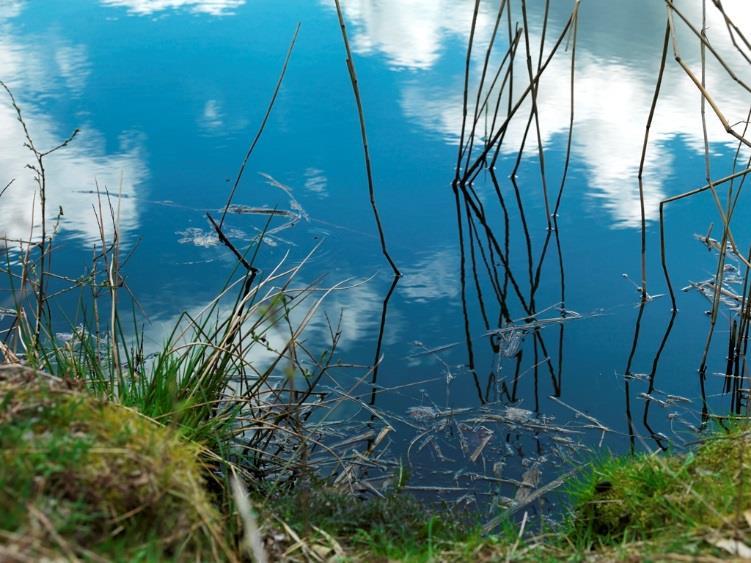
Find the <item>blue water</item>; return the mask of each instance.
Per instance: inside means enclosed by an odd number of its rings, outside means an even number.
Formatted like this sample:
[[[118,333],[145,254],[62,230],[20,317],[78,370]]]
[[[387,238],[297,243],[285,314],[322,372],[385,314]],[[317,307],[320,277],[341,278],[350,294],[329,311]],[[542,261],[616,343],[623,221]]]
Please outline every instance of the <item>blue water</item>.
[[[334,317],[343,314],[341,361],[367,366],[373,362],[383,303],[392,279],[382,257],[369,204],[358,121],[333,2],[308,0],[79,0],[0,0],[0,78],[14,91],[36,144],[43,149],[60,143],[77,127],[82,131],[71,144],[48,158],[49,217],[64,211],[56,238],[55,271],[75,277],[83,271],[99,235],[92,210],[97,186],[117,196],[123,251],[134,251],[125,268],[127,283],[147,316],[146,341],[155,348],[166,337],[165,328],[182,310],[197,311],[217,293],[235,265],[232,256],[212,238],[205,211],[219,215],[249,143],[262,119],[296,26],[302,25],[280,94],[235,198],[237,205],[289,209],[290,197],[268,183],[265,173],[290,188],[307,217],[263,243],[258,263],[266,273],[288,252],[292,263],[319,246],[303,270],[301,281],[332,285],[347,279],[354,288],[331,295],[324,308]],[[449,0],[344,1],[366,116],[378,204],[390,252],[404,274],[390,300],[378,374],[378,406],[398,421],[415,406],[476,409],[486,398],[498,413],[510,405],[576,433],[570,439],[586,448],[658,447],[642,420],[648,373],[672,311],[660,263],[657,202],[706,183],[699,93],[670,58],[647,158],[645,181],[649,294],[657,296],[645,306],[628,392],[633,425],[629,426],[625,373],[639,309],[640,217],[636,173],[662,45],[665,6],[657,1],[582,2],[577,44],[575,122],[570,166],[558,218],[567,310],[583,318],[549,325],[541,331],[567,407],[549,398],[555,392],[545,359],[529,333],[523,340],[516,394],[502,394],[512,388],[517,359],[500,357],[489,346],[471,273],[467,272],[467,309],[477,375],[484,396],[480,400],[468,362],[461,295],[457,217],[452,188],[461,123],[464,66],[473,2]],[[721,223],[709,193],[669,205],[666,226],[670,271],[677,293],[679,312],[656,371],[655,396],[679,395],[686,399],[650,406],[650,426],[679,445],[699,423],[702,404],[697,372],[708,329],[707,299],[682,287],[712,277],[717,258],[692,236]],[[543,434],[511,426],[497,430],[485,453],[472,463],[455,443],[456,425],[438,431],[446,461],[432,444],[412,447],[416,485],[458,484],[457,471],[487,473],[499,458],[517,478],[533,462],[549,463],[543,482],[558,474],[567,455]],[[17,179],[0,200],[0,226],[9,239],[29,237],[34,186],[21,131],[6,100],[0,104],[0,184]],[[570,49],[559,53],[540,84],[539,104],[549,194],[557,193],[565,160],[569,114]],[[509,206],[510,265],[525,294],[530,293],[526,244],[509,177],[529,111],[527,107],[513,123],[495,170]],[[536,263],[548,233],[533,126],[517,175]],[[721,393],[730,313],[721,314],[711,354],[706,389],[712,412],[727,413],[729,398]],[[534,302],[542,318],[558,318],[562,279],[552,238]],[[714,64],[707,78],[731,123],[744,119],[751,98]],[[735,145],[710,112],[711,173],[716,179],[732,171]],[[483,1],[478,22],[478,46],[473,57],[472,84],[475,88],[497,5]],[[486,171],[474,183],[496,236],[503,240],[503,218]],[[238,246],[249,245],[267,217],[230,214],[226,224]],[[569,2],[552,2],[546,50],[558,35],[572,10]],[[390,454],[403,459],[421,424],[399,425]],[[486,272],[480,278],[492,327],[498,329],[498,308]],[[542,1],[530,5],[532,43],[540,44]],[[721,50],[736,65],[742,62],[721,34],[722,22],[710,14]],[[681,36],[686,59],[697,65],[697,42],[684,30]],[[748,247],[749,225],[739,218],[732,229],[740,248]],[[310,345],[326,348],[321,322],[308,333]],[[750,9],[738,0],[727,7],[743,22]],[[577,410],[592,416],[611,431],[602,436]],[[517,301],[508,298],[512,318],[525,317]],[[735,216],[743,219],[749,208],[742,196]],[[527,69],[518,65],[519,84]]]

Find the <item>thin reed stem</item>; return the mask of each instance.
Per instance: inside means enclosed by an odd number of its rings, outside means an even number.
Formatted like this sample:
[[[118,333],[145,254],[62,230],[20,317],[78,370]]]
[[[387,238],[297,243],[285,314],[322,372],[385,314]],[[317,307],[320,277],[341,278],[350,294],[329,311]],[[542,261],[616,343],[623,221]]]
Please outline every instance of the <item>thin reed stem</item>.
[[[375,189],[364,113],[356,71],[350,47],[345,21],[339,0],[335,0],[335,4],[341,32],[346,52],[346,62],[357,108],[367,177],[370,202],[377,229],[382,252],[396,277],[401,277],[401,273],[389,253],[387,249],[384,233],[376,202]]]
[[[255,149],[264,131],[274,106],[285,77],[288,65],[302,24],[298,23],[290,43],[278,78],[273,93],[259,127],[244,157],[229,194],[218,225],[221,230],[229,208],[233,200],[249,160]]]

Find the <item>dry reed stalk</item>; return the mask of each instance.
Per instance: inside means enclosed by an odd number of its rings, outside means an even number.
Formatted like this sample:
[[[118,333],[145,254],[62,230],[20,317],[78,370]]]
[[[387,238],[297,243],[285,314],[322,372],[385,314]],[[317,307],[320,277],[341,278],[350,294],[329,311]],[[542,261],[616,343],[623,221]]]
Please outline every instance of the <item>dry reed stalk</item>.
[[[466,55],[464,75],[463,101],[462,112],[462,122],[458,152],[456,166],[455,181],[459,179],[464,148],[468,110],[469,88],[471,61],[471,57],[474,44],[474,39],[478,14],[480,5],[480,0],[475,0]]]
[[[401,277],[401,273],[388,252],[380,216],[377,208],[373,175],[363,107],[355,66],[350,47],[346,25],[339,0],[335,0],[335,5],[346,54],[346,62],[357,109],[366,170],[370,202],[377,230],[382,252],[396,277]]]
[[[485,108],[494,86],[513,48],[513,44],[509,46],[494,78],[490,85],[484,102],[481,105],[480,100],[488,71],[490,59],[497,36],[502,17],[506,6],[507,0],[501,0],[498,10],[494,26],[486,52],[479,84],[477,88],[477,93],[472,124],[472,128],[468,138],[468,147],[465,152],[467,161],[465,167],[470,163],[468,161],[472,153],[474,141],[476,133],[476,128],[481,114]],[[468,78],[465,78],[465,92],[468,85]],[[467,55],[471,55],[470,49]],[[473,41],[470,37],[470,43]]]
[[[219,228],[222,227],[228,210],[231,204],[248,162],[252,154],[264,131],[274,106],[285,77],[288,65],[291,58],[301,25],[298,23],[289,46],[278,78],[273,93],[258,129],[244,157],[239,170],[232,187],[219,222]]]
[[[545,70],[554,57],[572,25],[576,15],[572,13],[569,17],[560,35],[554,44],[539,70],[535,75],[529,85],[524,89],[508,112],[504,120],[490,136],[490,140],[480,154],[464,172],[461,178],[460,185],[465,183],[484,162],[488,155],[496,146],[498,142],[505,133],[512,118],[521,107],[532,90],[536,86]]]

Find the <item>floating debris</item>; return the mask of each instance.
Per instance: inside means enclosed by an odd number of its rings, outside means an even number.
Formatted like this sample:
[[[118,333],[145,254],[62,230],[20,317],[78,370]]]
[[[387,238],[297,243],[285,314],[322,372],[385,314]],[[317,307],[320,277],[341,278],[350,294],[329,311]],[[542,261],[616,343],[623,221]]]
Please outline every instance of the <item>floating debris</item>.
[[[214,230],[204,229],[196,227],[190,227],[182,231],[177,231],[175,234],[180,236],[177,242],[181,244],[187,244],[199,247],[206,248],[214,247],[220,243],[218,236]],[[248,241],[251,238],[245,232],[238,229],[228,229],[226,235],[236,240]]]
[[[437,419],[439,415],[438,411],[434,408],[429,406],[415,406],[407,409],[407,416],[420,422],[424,422]]]
[[[500,336],[498,344],[499,348],[499,354],[504,357],[509,358],[515,356],[518,352],[521,346],[525,332],[524,330],[512,330],[511,332],[503,333],[498,336]]]
[[[538,462],[534,462],[531,467],[524,472],[521,485],[518,489],[514,498],[515,503],[520,504],[525,502],[533,491],[536,489],[540,481],[542,475],[541,464]]]
[[[510,340],[516,337],[520,337],[530,331],[541,329],[551,325],[558,325],[568,321],[582,319],[585,317],[576,311],[560,308],[560,316],[548,318],[537,318],[537,316],[528,317],[522,320],[517,320],[499,328],[485,332],[485,336],[497,335],[502,338],[505,336]],[[543,311],[537,314],[541,314],[545,311]],[[513,335],[509,339],[509,335]]]
[[[210,230],[206,230],[194,227],[191,227],[183,231],[177,231],[176,234],[180,236],[177,243],[184,244],[190,244],[199,247],[212,247],[219,244],[219,240],[215,232]]]
[[[254,207],[238,204],[231,204],[226,211],[227,214],[249,215],[265,215],[291,217],[298,217],[290,211],[266,207]]]
[[[309,216],[302,206],[294,196],[292,188],[278,181],[269,174],[265,173],[260,173],[261,176],[265,178],[268,184],[273,187],[280,189],[288,196],[290,204],[290,208],[296,215],[298,220],[302,219],[309,222]]]

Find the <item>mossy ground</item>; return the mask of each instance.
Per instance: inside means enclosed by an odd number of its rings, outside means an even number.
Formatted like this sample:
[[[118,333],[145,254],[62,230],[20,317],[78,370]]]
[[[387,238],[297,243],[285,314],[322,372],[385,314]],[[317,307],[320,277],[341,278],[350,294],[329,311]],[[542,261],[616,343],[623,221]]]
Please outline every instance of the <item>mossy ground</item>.
[[[636,553],[646,557],[657,557],[669,555],[698,556],[730,556],[734,546],[744,553],[751,541],[751,430],[746,422],[727,429],[719,429],[689,454],[681,455],[643,455],[632,457],[613,458],[596,463],[587,477],[568,487],[574,508],[561,534],[577,552],[586,553],[601,551],[626,557]]]
[[[560,526],[548,534],[521,538],[512,523],[492,536],[481,534],[481,527],[465,515],[425,507],[404,494],[362,501],[311,481],[288,494],[254,494],[271,560],[359,561],[646,560],[729,558],[751,552],[751,429],[743,423],[728,430],[719,430],[689,454],[616,457],[595,462],[587,474],[567,486],[572,508]],[[233,515],[222,515],[205,488],[208,472],[201,462],[201,449],[173,430],[161,426],[133,410],[94,398],[71,383],[20,368],[1,368],[0,373],[0,561],[36,561],[42,559],[140,561],[242,560]]]
[[[226,557],[228,552],[220,533],[219,515],[205,492],[203,472],[196,447],[136,412],[113,403],[98,400],[60,380],[18,368],[3,368],[0,372],[0,560],[33,561],[48,558],[99,560],[155,560],[176,559],[214,560]]]

